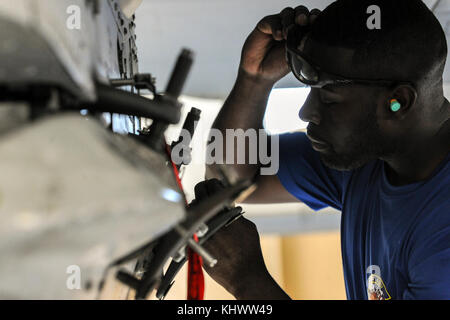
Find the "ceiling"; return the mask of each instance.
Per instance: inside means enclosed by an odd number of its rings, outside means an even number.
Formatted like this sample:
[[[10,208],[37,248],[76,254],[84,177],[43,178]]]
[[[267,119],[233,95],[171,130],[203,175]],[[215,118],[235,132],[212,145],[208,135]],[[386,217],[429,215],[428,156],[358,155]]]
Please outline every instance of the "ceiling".
[[[158,90],[164,89],[177,56],[182,47],[191,48],[196,54],[194,64],[185,88],[184,93],[193,96],[209,98],[225,98],[230,90],[234,82],[240,57],[241,48],[247,36],[263,16],[279,12],[283,8],[287,6],[293,7],[302,4],[310,8],[324,9],[332,0],[222,0],[145,0],[136,12],[137,42],[139,53],[139,66],[141,72],[149,72],[156,77]],[[450,46],[450,0],[424,0],[427,5],[432,8],[443,26]],[[298,82],[290,75],[280,81],[277,86],[287,87],[298,86]],[[450,68],[448,62],[444,81],[450,82]]]

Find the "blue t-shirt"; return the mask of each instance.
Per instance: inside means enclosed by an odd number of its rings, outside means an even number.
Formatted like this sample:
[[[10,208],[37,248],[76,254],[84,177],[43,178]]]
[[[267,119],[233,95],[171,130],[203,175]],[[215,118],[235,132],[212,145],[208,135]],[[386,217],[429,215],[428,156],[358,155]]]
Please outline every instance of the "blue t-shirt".
[[[310,142],[303,132],[280,135],[280,166],[278,177],[285,188],[293,195],[316,211],[329,206],[341,210],[341,244],[347,299],[450,299],[450,174],[449,155],[428,180],[399,187],[391,185],[386,178],[384,161],[378,160],[370,162],[360,168],[350,171],[339,171],[328,168],[321,161],[318,153],[312,149]]]

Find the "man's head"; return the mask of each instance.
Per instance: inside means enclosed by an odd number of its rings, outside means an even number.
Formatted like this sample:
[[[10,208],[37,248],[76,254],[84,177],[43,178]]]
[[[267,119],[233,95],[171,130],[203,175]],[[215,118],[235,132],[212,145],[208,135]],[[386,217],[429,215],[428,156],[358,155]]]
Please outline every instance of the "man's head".
[[[354,169],[375,158],[388,158],[404,152],[413,142],[430,137],[448,117],[448,107],[443,96],[442,77],[447,55],[447,48],[445,35],[439,23],[431,11],[419,0],[339,0],[326,8],[316,20],[301,49],[321,70],[347,78],[373,80],[378,79],[393,80],[392,86],[365,85],[326,86],[322,88],[312,88],[307,101],[300,112],[300,117],[309,123],[308,132],[312,139],[327,143],[312,145],[320,152],[322,159],[328,166],[342,170]],[[367,24],[373,13],[368,13],[368,8],[374,4],[380,8],[380,29],[370,29]],[[394,113],[390,108],[391,99],[396,99],[401,105],[401,109]]]

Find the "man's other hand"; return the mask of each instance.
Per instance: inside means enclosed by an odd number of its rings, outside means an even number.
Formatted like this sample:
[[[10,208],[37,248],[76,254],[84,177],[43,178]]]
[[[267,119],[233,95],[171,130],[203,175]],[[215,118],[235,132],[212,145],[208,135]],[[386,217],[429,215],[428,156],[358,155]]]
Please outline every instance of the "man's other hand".
[[[257,279],[261,277],[266,277],[268,273],[264,262],[260,245],[259,236],[255,224],[246,218],[241,217],[228,226],[223,228],[212,237],[205,242],[204,246],[218,261],[216,265],[212,268],[203,266],[207,273],[218,283],[234,296],[238,296],[243,289],[243,285],[249,285],[249,282],[253,282],[252,279]]]
[[[218,283],[238,299],[290,299],[273,279],[268,272],[263,259],[258,232],[255,224],[247,219],[240,217],[229,225],[220,230],[202,245],[218,260],[216,265],[211,268],[205,265],[204,268],[209,275]],[[200,201],[222,190],[223,186],[219,180],[215,179],[211,179],[199,183],[195,187],[196,201]]]

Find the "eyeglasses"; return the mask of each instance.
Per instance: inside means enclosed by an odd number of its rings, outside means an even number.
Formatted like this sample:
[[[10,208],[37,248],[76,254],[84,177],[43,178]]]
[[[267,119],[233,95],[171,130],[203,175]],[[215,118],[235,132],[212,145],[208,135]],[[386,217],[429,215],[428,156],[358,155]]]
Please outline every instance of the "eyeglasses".
[[[297,47],[306,33],[303,27],[295,26],[288,31],[286,43],[286,58],[289,66],[295,77],[304,84],[311,87],[320,88],[330,84],[341,85],[358,84],[367,85],[390,86],[398,82],[399,81],[385,80],[375,80],[351,79],[325,72],[318,66],[313,64],[304,53],[300,51]]]

